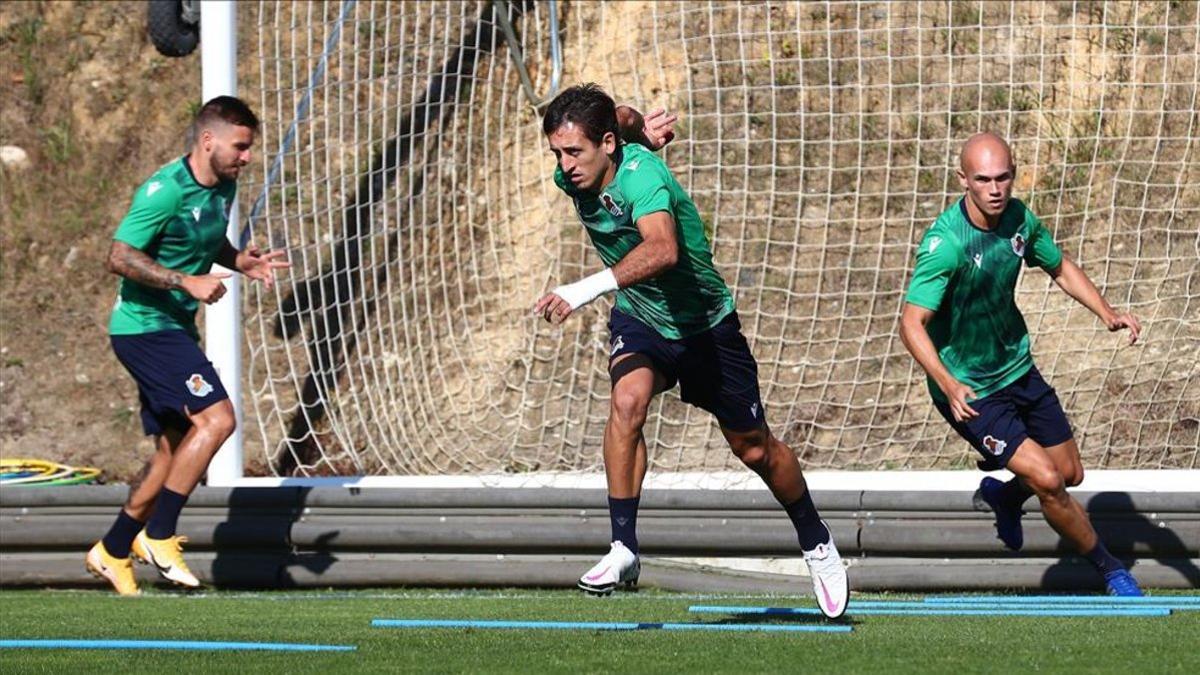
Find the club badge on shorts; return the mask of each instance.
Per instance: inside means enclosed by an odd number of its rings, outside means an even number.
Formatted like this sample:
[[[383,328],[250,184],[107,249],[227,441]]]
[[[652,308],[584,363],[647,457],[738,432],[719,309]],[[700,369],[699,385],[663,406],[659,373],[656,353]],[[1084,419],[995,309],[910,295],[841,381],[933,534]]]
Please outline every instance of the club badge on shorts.
[[[986,435],[982,441],[982,445],[995,456],[1001,456],[1007,447],[1007,443],[990,435]]]
[[[195,396],[200,397],[204,397],[213,391],[212,385],[205,380],[201,374],[194,373],[186,380],[186,385],[189,391]]]

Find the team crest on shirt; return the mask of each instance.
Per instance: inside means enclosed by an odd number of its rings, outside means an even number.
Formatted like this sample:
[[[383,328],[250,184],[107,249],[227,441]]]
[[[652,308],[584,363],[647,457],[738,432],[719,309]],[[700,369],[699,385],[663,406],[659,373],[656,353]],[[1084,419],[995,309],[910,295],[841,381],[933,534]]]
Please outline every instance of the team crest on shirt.
[[[1026,249],[1026,240],[1019,232],[1012,237],[1010,241],[1014,254],[1019,257],[1023,257]]]
[[[615,202],[611,196],[606,192],[601,194],[600,198],[603,205],[613,216],[618,218],[623,216],[623,210]]]
[[[192,207],[191,211],[194,218],[197,222],[200,220],[201,211],[201,207]]]
[[[203,376],[197,373],[193,373],[186,381],[186,385],[190,393],[198,397],[204,397],[213,391],[212,385],[205,380]]]
[[[990,435],[986,435],[982,441],[982,446],[995,456],[1001,456],[1005,450],[1007,445],[1006,441],[1000,440]]]

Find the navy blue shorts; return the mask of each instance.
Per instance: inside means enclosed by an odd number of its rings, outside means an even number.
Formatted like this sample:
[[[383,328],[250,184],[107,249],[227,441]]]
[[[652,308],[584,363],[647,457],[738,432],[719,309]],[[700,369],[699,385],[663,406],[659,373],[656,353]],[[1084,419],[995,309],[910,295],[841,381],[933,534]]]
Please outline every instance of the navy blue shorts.
[[[996,470],[1004,467],[1021,443],[1030,438],[1043,447],[1058,445],[1073,438],[1073,433],[1054,389],[1044,380],[1036,367],[1031,367],[1029,371],[1007,386],[984,397],[967,403],[980,415],[964,423],[955,421],[949,404],[935,400],[934,404],[946,421],[984,457],[978,466],[985,470]]]
[[[664,338],[656,330],[637,319],[613,308],[610,315],[610,369],[613,360],[624,354],[637,353],[649,358],[658,372],[667,378],[669,389],[678,382],[682,400],[715,415],[721,427],[736,432],[756,430],[765,425],[765,412],[760,396],[756,362],[742,333],[737,312],[732,312],[710,330],[678,340]]]
[[[167,427],[185,431],[191,427],[188,416],[229,398],[213,366],[196,342],[186,332],[179,330],[167,330],[137,335],[111,335],[111,344],[118,359],[138,384],[143,429],[147,435],[162,435]]]

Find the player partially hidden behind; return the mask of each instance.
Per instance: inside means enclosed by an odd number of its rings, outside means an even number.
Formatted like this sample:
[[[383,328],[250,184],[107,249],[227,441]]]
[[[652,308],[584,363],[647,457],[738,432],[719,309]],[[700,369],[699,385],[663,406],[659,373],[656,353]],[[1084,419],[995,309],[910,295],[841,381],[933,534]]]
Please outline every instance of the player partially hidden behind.
[[[735,455],[764,480],[793,522],[822,612],[833,618],[844,613],[849,595],[846,572],[827,526],[819,519],[794,452],[770,433],[759,391],[756,363],[742,334],[732,295],[713,264],[708,241],[696,205],[653,151],[669,141],[672,118],[655,115],[648,125],[633,109],[615,107],[613,100],[594,84],[568,88],[553,100],[543,118],[543,129],[558,163],[554,181],[570,198],[606,269],[579,281],[556,288],[536,303],[535,311],[554,324],[566,320],[574,311],[606,293],[617,293],[610,320],[611,405],[603,442],[612,534],[611,551],[579,579],[579,588],[593,594],[607,594],[620,584],[636,584],[640,571],[635,521],[648,457],[643,431],[651,398],[679,383],[682,400],[714,414]]]
[[[1028,330],[1013,298],[1021,264],[1043,268],[1061,289],[1097,315],[1111,332],[1129,328],[1131,345],[1142,330],[1134,315],[1114,311],[1086,274],[1059,250],[1047,229],[1021,201],[1010,198],[1016,170],[1008,144],[996,135],[985,133],[972,136],[962,147],[958,177],[966,194],[938,217],[918,247],[915,269],[901,317],[901,339],[927,374],[934,405],[951,426],[983,456],[982,469],[1006,468],[1017,476],[1005,483],[985,476],[978,492],[995,513],[998,536],[1013,551],[1022,548],[1021,507],[1032,494],[1038,497],[1046,521],[1092,563],[1103,576],[1112,595],[1141,596],[1136,580],[1099,540],[1085,510],[1065,489],[1081,483],[1084,475],[1078,447],[1054,389],[1048,385],[1032,362]]]
[[[156,451],[132,486],[127,501],[108,533],[87,552],[86,566],[94,575],[108,580],[121,595],[138,594],[129,554],[155,566],[162,577],[187,588],[200,585],[181,557],[183,537],[175,534],[180,511],[218,449],[236,427],[234,411],[215,369],[200,348],[195,316],[199,302],[215,303],[224,295],[226,272],[209,272],[214,262],[271,286],[275,269],[287,267],[282,251],[265,253],[252,245],[239,252],[226,240],[227,222],[241,168],[249,162],[258,120],[246,104],[237,98],[222,95],[207,102],[194,118],[194,144],[188,154],[165,165],[136,190],[131,207],[115,233],[107,263],[108,270],[122,277],[109,328],[114,353],[138,384],[143,430],[154,437]]]

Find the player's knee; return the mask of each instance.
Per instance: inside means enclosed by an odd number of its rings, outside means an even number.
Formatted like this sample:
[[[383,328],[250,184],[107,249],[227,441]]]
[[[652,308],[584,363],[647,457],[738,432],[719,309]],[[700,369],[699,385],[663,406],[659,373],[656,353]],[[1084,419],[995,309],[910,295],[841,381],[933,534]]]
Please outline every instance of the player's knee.
[[[1064,473],[1063,476],[1066,487],[1075,487],[1079,485],[1083,482],[1084,474],[1084,469],[1080,466],[1075,466],[1069,471]]]
[[[192,422],[206,432],[222,441],[232,435],[236,427],[236,416],[232,406],[228,401],[223,401],[210,407],[198,415],[193,416]]]
[[[1065,491],[1066,482],[1062,473],[1050,463],[1037,468],[1024,478],[1029,486],[1041,498],[1056,497]]]
[[[769,462],[769,445],[770,439],[764,434],[754,434],[743,438],[731,439],[731,448],[736,457],[744,464],[753,470],[764,468]]]
[[[734,453],[745,465],[753,470],[757,470],[765,467],[768,462],[768,453],[765,444],[756,444],[734,449]]]
[[[649,399],[640,392],[619,388],[613,391],[611,401],[612,414],[615,421],[628,428],[640,428],[646,420]]]

